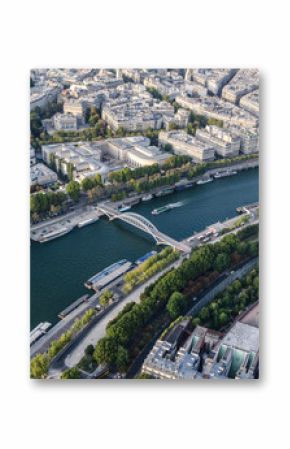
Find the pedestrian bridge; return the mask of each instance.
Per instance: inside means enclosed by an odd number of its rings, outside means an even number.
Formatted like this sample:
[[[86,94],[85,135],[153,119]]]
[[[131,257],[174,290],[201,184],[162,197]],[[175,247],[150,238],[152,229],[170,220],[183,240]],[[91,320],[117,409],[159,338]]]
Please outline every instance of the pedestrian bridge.
[[[141,230],[146,233],[150,234],[154,239],[158,245],[167,245],[184,252],[190,252],[191,248],[183,242],[177,241],[165,234],[159,231],[153,223],[152,223],[146,218],[136,213],[130,212],[121,213],[121,212],[111,207],[106,204],[102,204],[97,207],[98,210],[109,218],[109,220],[119,219]]]

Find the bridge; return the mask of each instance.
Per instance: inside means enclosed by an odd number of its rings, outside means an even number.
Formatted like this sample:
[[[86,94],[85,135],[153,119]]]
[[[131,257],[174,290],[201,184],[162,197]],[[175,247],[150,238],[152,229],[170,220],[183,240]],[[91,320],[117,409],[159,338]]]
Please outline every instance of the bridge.
[[[167,245],[184,252],[190,252],[191,248],[183,242],[177,241],[165,234],[161,232],[146,218],[136,213],[130,212],[121,213],[121,212],[105,204],[102,204],[97,207],[98,210],[109,218],[109,220],[119,219],[141,230],[146,233],[150,234],[155,240],[157,245]]]

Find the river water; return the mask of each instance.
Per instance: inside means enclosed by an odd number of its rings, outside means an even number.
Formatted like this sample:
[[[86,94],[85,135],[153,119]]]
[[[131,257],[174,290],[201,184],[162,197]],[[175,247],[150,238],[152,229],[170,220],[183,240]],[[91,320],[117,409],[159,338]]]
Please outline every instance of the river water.
[[[72,302],[82,295],[89,292],[83,285],[88,278],[112,263],[123,258],[133,261],[152,249],[156,249],[156,245],[150,236],[120,221],[109,222],[104,217],[95,223],[81,229],[75,229],[70,233],[53,241],[42,244],[31,242],[31,328],[35,327],[40,321],[48,321],[54,324],[58,319],[56,315]],[[147,217],[161,231],[176,239],[181,240],[213,223],[230,218],[236,215],[236,207],[258,201],[258,188],[259,180],[258,169],[250,169],[235,176],[216,180],[210,183],[198,186],[186,191],[174,193],[164,197],[141,203],[133,207],[132,211]],[[152,209],[174,202],[182,202],[182,206],[156,216],[151,214]]]

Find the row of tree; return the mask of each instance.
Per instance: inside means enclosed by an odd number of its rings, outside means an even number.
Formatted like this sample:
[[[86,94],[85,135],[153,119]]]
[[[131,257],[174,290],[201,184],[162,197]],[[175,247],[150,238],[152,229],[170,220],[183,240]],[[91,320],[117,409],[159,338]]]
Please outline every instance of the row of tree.
[[[49,365],[54,357],[69,343],[75,334],[88,324],[95,314],[95,309],[88,309],[81,318],[75,320],[72,326],[64,333],[57,339],[52,341],[50,344],[48,351],[42,354],[38,354],[31,360],[30,367],[30,372],[31,378],[43,378],[47,376]]]
[[[101,295],[99,299],[99,302],[101,306],[106,307],[109,303],[110,301],[113,297],[113,292],[111,290],[107,289]]]
[[[123,289],[125,293],[129,293],[132,289],[141,284],[151,277],[156,273],[160,271],[168,265],[178,259],[179,253],[175,251],[171,247],[167,247],[157,254],[152,256],[137,267],[133,270],[129,271],[124,277],[125,283]]]
[[[246,276],[240,280],[236,280],[220,294],[207,306],[202,308],[198,315],[192,320],[194,326],[199,325],[203,325],[216,330],[219,330],[223,327],[231,322],[244,310],[251,304],[255,302],[259,299],[259,274],[257,268],[253,270]]]
[[[44,212],[53,211],[56,206],[62,206],[67,199],[67,195],[63,192],[37,192],[39,193],[31,194],[30,199],[30,209],[32,214],[35,213],[39,214]]]
[[[184,297],[180,295],[190,281],[193,281],[203,274],[217,269],[218,268],[222,271],[228,265],[232,255],[241,249],[240,245],[243,243],[238,236],[233,235],[229,235],[224,237],[221,241],[214,244],[205,245],[193,251],[189,259],[184,260],[182,264],[177,268],[171,270],[163,275],[154,283],[145,289],[144,293],[140,296],[140,303],[130,306],[130,310],[125,313],[121,313],[113,322],[108,324],[106,331],[106,336],[98,342],[95,350],[94,357],[97,363],[107,363],[114,366],[119,370],[124,369],[130,357],[130,348],[134,341],[139,338],[142,331],[149,322],[168,307],[167,310],[173,318],[178,314],[183,312],[186,304]],[[253,249],[257,255],[258,247],[256,244],[255,248],[251,248],[251,255],[253,255]],[[247,256],[245,253],[244,257],[246,260]]]
[[[158,173],[163,173],[167,171],[172,169],[181,167],[185,164],[191,161],[191,158],[187,156],[173,155],[164,163],[162,167],[157,164],[153,164],[149,166],[142,167],[138,167],[134,169],[131,169],[127,167],[122,169],[118,171],[115,171],[109,174],[108,179],[110,182],[118,184],[127,182],[131,180],[137,180],[143,178],[147,178],[154,175]]]

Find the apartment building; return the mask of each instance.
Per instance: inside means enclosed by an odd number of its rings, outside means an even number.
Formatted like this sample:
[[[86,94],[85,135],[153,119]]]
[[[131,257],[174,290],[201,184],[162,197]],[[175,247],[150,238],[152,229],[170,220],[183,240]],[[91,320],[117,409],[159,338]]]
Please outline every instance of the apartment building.
[[[227,101],[234,103],[235,105],[239,105],[242,97],[247,94],[259,88],[259,71],[255,69],[240,69],[231,80],[222,90],[222,98]]]
[[[219,156],[226,157],[233,157],[238,155],[240,150],[241,141],[237,134],[229,132],[230,130],[217,127],[218,126],[207,126],[202,129],[198,129],[196,132],[196,138],[213,146],[216,152]]]
[[[214,147],[210,144],[204,142],[190,135],[183,131],[175,131],[161,131],[159,135],[159,144],[163,146],[167,144],[171,145],[174,153],[177,154],[190,156],[194,162],[203,162],[210,161],[214,159],[215,153]]]

